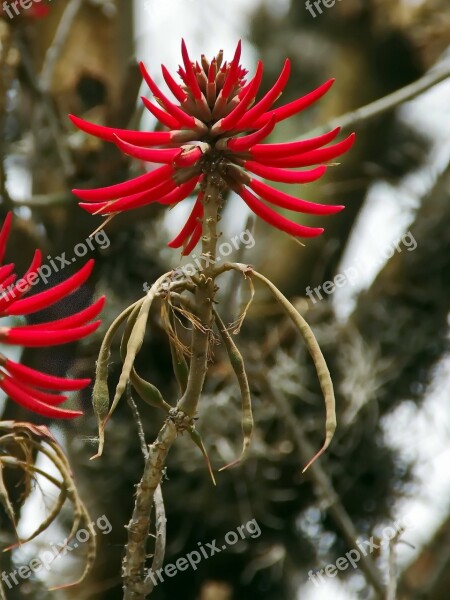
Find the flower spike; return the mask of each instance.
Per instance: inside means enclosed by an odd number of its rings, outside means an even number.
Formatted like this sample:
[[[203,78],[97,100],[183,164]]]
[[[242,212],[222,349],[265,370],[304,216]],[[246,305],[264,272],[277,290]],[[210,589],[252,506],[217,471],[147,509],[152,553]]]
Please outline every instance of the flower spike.
[[[355,139],[354,133],[337,143],[340,127],[312,138],[288,143],[263,143],[278,123],[304,110],[320,99],[333,86],[333,78],[298,99],[277,107],[277,102],[288,84],[292,64],[287,58],[275,83],[261,99],[257,100],[262,79],[263,63],[258,61],[254,76],[247,81],[248,71],[240,65],[242,44],[238,42],[231,61],[223,61],[223,50],[208,60],[203,54],[200,60],[192,61],[183,39],[181,45],[182,63],[178,70],[180,81],[176,80],[165,66],[161,66],[163,79],[175,100],[169,99],[148,72],[144,64],[140,64],[142,74],[158,104],[142,97],[143,103],[168,131],[139,132],[92,124],[71,115],[72,122],[84,131],[115,144],[124,153],[138,160],[163,165],[133,179],[107,187],[90,190],[73,190],[81,200],[80,206],[89,213],[110,216],[157,202],[171,206],[190,196],[206,174],[216,168],[226,188],[235,190],[251,209],[265,221],[284,231],[300,237],[314,237],[322,232],[323,228],[302,226],[274,212],[265,202],[299,213],[326,216],[342,211],[342,205],[328,206],[296,198],[261,182],[253,175],[275,182],[297,184],[314,182],[325,174],[329,163],[351,149]],[[178,235],[169,243],[170,247],[184,247],[183,253],[191,252],[203,232],[199,206],[205,201],[200,190],[200,195],[186,224]]]
[[[67,399],[66,395],[50,392],[72,391],[79,390],[89,385],[90,379],[69,379],[44,373],[15,362],[0,353],[0,387],[10,398],[21,406],[45,417],[66,419],[80,416],[83,412],[59,408]],[[84,284],[92,271],[93,261],[89,261],[78,272],[59,284],[24,298],[29,292],[32,285],[40,275],[39,270],[42,260],[40,251],[36,250],[30,266],[24,275],[12,287],[7,287],[12,277],[9,273],[14,269],[14,264],[0,266],[0,278],[3,278],[3,289],[0,296],[0,317],[15,316],[26,316],[47,308],[58,302]],[[93,304],[69,316],[54,320],[30,325],[0,326],[0,342],[7,345],[19,345],[27,347],[44,347],[74,342],[92,333],[99,327],[100,321],[94,321],[104,306],[106,298],[102,297]],[[0,254],[3,258],[11,225],[12,214],[8,213],[0,232]]]

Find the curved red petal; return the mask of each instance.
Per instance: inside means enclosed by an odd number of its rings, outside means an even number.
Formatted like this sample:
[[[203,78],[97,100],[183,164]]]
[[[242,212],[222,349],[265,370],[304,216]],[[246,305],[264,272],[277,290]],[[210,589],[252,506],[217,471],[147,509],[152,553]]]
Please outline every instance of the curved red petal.
[[[203,205],[201,200],[204,194],[200,193],[186,222],[179,234],[172,240],[167,245],[172,248],[177,248],[181,247],[188,237],[192,235],[198,223],[198,219],[202,217],[203,213]]]
[[[106,300],[106,296],[101,296],[96,302],[84,309],[72,315],[53,321],[31,325],[27,325],[28,330],[38,329],[53,330],[59,330],[77,327],[85,324],[94,318],[97,317],[104,307]]]
[[[176,203],[188,197],[192,193],[200,178],[200,176],[196,176],[178,187],[158,200],[158,203],[168,205]]]
[[[142,100],[145,106],[154,117],[163,124],[167,127],[171,129],[180,129],[181,125],[178,119],[175,118],[159,107],[152,103],[149,99],[144,96],[141,96],[141,100]]]
[[[115,135],[126,141],[137,145],[148,146],[157,146],[171,143],[173,137],[176,132],[146,132],[123,129],[108,127],[91,123],[73,115],[69,114],[69,117],[74,124],[76,126],[84,132],[109,142],[115,142]]]
[[[250,161],[245,161],[244,166],[246,169],[255,174],[264,178],[274,181],[288,183],[309,183],[315,181],[324,175],[327,169],[327,166],[320,166],[310,170],[302,171],[291,171],[275,167],[266,166],[258,162]]]
[[[222,95],[226,98],[228,98],[237,82],[239,74],[239,62],[241,54],[241,40],[239,40],[235,52],[234,56],[229,69],[228,74],[222,89]]]
[[[200,240],[202,233],[202,224],[200,221],[196,226],[194,230],[188,243],[183,250],[182,255],[182,256],[186,256],[190,254]]]
[[[22,314],[20,313],[15,313],[13,307],[20,302],[20,298],[28,292],[31,287],[31,284],[29,280],[30,276],[36,274],[36,270],[42,265],[42,256],[40,250],[36,250],[29,268],[23,276],[23,277],[18,280],[12,288],[5,290],[0,298],[0,314],[8,315],[13,314]],[[3,283],[6,285],[6,281]]]
[[[103,215],[132,209],[144,206],[153,202],[157,202],[176,187],[176,183],[172,178],[146,191],[132,195],[126,196],[117,200],[101,203],[79,203],[79,206],[91,214],[101,214]]]
[[[5,254],[7,241],[11,227],[12,217],[12,213],[13,212],[9,211],[6,216],[0,231],[0,262],[2,262]]]
[[[10,290],[7,289],[15,282],[17,278],[17,274],[13,274],[6,278],[2,283],[0,292],[2,295],[10,291]]]
[[[178,83],[177,83],[168,70],[163,64],[161,66],[163,77],[167,85],[172,93],[179,102],[182,103],[188,98],[186,94]]]
[[[149,162],[164,163],[168,164],[173,161],[176,156],[182,152],[182,149],[178,148],[163,149],[145,148],[131,144],[116,136],[115,142],[119,149],[121,149],[124,153],[137,159]]]
[[[66,280],[56,285],[49,289],[26,298],[17,301],[4,312],[8,315],[26,315],[46,308],[54,304],[80,287],[89,278],[94,266],[94,260],[91,259],[77,272]]]
[[[63,395],[57,395],[46,392],[39,390],[33,388],[14,378],[15,385],[25,393],[46,404],[51,406],[58,405],[62,403],[67,400],[67,396]]]
[[[261,84],[263,71],[263,65],[262,61],[258,61],[257,69],[254,77],[245,95],[231,112],[225,117],[219,120],[213,127],[211,131],[214,135],[217,132],[223,132],[232,129],[239,129],[241,128],[239,120],[244,114],[256,96],[257,93]]]
[[[11,274],[15,267],[15,263],[10,263],[1,267],[0,268],[0,286],[3,286],[3,284],[6,280]],[[5,287],[9,284],[5,284],[7,285],[3,287]]]
[[[32,368],[12,361],[9,359],[5,359],[4,368],[14,377],[19,378],[27,384],[34,385],[44,389],[51,389],[59,391],[74,391],[82,389],[91,383],[91,379],[68,379],[43,373]]]
[[[341,155],[349,150],[352,146],[355,140],[355,134],[351,134],[349,137],[342,141],[331,146],[310,151],[278,159],[270,158],[258,158],[259,162],[271,165],[275,167],[293,168],[294,167],[304,167],[327,162]]]
[[[324,229],[320,228],[306,227],[291,221],[280,215],[268,207],[253,194],[243,186],[237,190],[237,192],[256,215],[271,225],[293,236],[306,238],[315,237],[323,233]]]
[[[102,321],[98,320],[90,324],[61,331],[57,330],[48,330],[28,329],[28,326],[7,329],[3,334],[1,338],[3,343],[22,345],[26,347],[43,347],[69,343],[83,338],[94,332],[100,325]]]
[[[342,128],[338,127],[329,132],[316,137],[295,142],[271,144],[257,144],[252,147],[250,152],[255,160],[266,158],[272,158],[276,159],[291,155],[309,151],[317,149],[334,140]],[[274,115],[269,123],[273,121],[275,118]]]
[[[185,68],[184,76],[187,84],[191,92],[196,100],[200,100],[202,93],[195,75],[191,59],[190,59],[184,39],[182,39],[181,49],[183,61]]]
[[[265,200],[282,208],[307,214],[326,215],[336,214],[345,208],[341,205],[324,205],[302,200],[275,189],[258,180],[251,179],[249,187]]]
[[[256,126],[256,122],[264,113],[279,97],[286,85],[290,74],[290,60],[286,59],[285,63],[278,79],[274,85],[258,103],[253,108],[249,110],[243,118],[238,124],[239,128],[244,129],[248,127],[253,127],[258,128],[264,124]]]
[[[252,148],[252,155],[253,153],[253,149],[256,144],[268,136],[273,130],[275,126],[276,122],[275,116],[269,122],[260,129],[248,135],[237,138],[230,138],[227,143],[227,148],[235,152],[244,152]]]
[[[183,167],[183,168],[192,166],[202,157],[203,153],[201,148],[197,147],[183,152],[177,156],[174,160],[174,164],[178,167]]]
[[[144,191],[156,185],[165,179],[171,176],[174,168],[170,165],[165,165],[157,169],[151,171],[133,179],[114,185],[101,188],[85,190],[83,189],[75,189],[71,191],[82,200],[92,201],[101,200],[112,200],[122,196]]]
[[[163,93],[156,84],[146,69],[144,64],[141,61],[140,66],[141,73],[153,94],[162,104],[167,112],[177,121],[187,127],[195,127],[195,118],[185,113],[182,109],[171,102]]]
[[[84,413],[80,411],[67,410],[47,405],[31,396],[18,387],[10,377],[4,375],[4,378],[0,380],[0,387],[10,398],[23,407],[43,416],[54,418],[72,418],[80,416]]]
[[[278,108],[270,111],[262,115],[256,121],[252,123],[252,127],[257,128],[261,127],[270,119],[271,115],[275,115],[277,123],[288,118],[307,108],[318,100],[327,92],[334,83],[335,79],[330,79],[315,90],[304,96],[292,102]]]

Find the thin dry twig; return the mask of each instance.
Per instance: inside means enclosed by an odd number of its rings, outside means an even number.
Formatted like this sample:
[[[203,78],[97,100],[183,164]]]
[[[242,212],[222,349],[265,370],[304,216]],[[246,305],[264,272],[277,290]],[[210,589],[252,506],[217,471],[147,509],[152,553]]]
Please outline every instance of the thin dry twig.
[[[160,484],[168,453],[178,434],[178,429],[174,419],[168,418],[159,433],[155,442],[151,444],[141,480],[137,487],[135,504],[132,516],[128,526],[128,542],[126,546],[126,553],[122,567],[122,576],[124,583],[124,600],[144,600],[148,593],[149,584],[145,582],[146,545],[150,531],[150,514],[155,498],[156,490]]]
[[[358,109],[332,119],[322,126],[306,133],[303,137],[311,137],[320,133],[339,127],[346,129],[360,125],[395,108],[404,103],[412,100],[450,77],[450,61],[446,61],[443,65],[433,68],[416,81]]]
[[[155,547],[151,570],[152,573],[160,569],[164,561],[166,542],[166,517],[161,485],[158,483],[154,496],[155,518]],[[127,385],[127,400],[133,414],[137,426],[139,438],[141,446],[141,450],[145,460],[148,459],[149,453],[146,442],[144,430],[137,406],[133,398],[131,391],[131,384]],[[146,591],[147,595],[151,593],[155,583],[148,572],[144,582],[148,587]]]
[[[46,94],[50,92],[51,85],[56,65],[65,45],[77,15],[85,0],[70,0],[63,13],[59,23],[53,40],[46,53],[40,76],[40,84],[42,91]]]
[[[399,534],[397,534],[394,538],[389,541],[388,552],[388,580],[386,592],[386,600],[396,600],[397,596],[398,574],[396,559],[396,545],[398,541]]]
[[[335,490],[330,478],[319,462],[314,462],[308,471],[308,476],[312,481],[316,492],[324,507],[329,513],[342,533],[350,548],[355,548],[359,535],[348,513],[341,502],[338,494]],[[284,417],[286,425],[290,429],[299,453],[299,458],[303,462],[312,454],[313,450],[303,427],[285,397],[273,386],[266,373],[259,369],[251,372],[253,377],[261,382],[265,391],[272,399]],[[363,571],[380,599],[384,598],[385,588],[378,570],[370,555],[361,554],[360,564]]]
[[[155,573],[162,567],[164,560],[166,544],[166,525],[167,521],[166,516],[161,485],[159,484],[156,489],[154,497],[155,515],[155,538],[156,536],[154,554],[151,568],[145,579],[144,583],[147,587],[146,594],[149,595],[153,590],[155,584],[151,574]]]
[[[10,550],[18,545],[32,540],[48,527],[60,513],[67,497],[72,506],[73,514],[72,527],[66,540],[59,552],[63,552],[77,532],[80,524],[88,525],[91,521],[86,508],[79,496],[66,456],[46,427],[11,421],[0,422],[0,431],[5,432],[0,438],[0,467],[20,469],[25,477],[25,487],[29,490],[28,481],[40,475],[59,489],[60,493],[53,507],[35,531],[25,539],[19,539],[17,543],[4,550]],[[81,576],[75,582],[53,588],[54,589],[61,589],[75,586],[83,581],[92,568],[96,552],[96,543],[95,536],[89,536],[85,568]],[[44,454],[51,462],[58,472],[61,479],[56,478],[34,465],[34,455],[37,451]],[[17,458],[17,448],[24,454],[23,458]],[[0,488],[0,493],[5,501],[4,492]],[[14,520],[14,515],[9,516]]]
[[[137,406],[132,395],[130,382],[127,387],[127,401],[130,407],[137,427],[140,444],[142,453],[145,460],[148,458],[148,450],[143,426]]]

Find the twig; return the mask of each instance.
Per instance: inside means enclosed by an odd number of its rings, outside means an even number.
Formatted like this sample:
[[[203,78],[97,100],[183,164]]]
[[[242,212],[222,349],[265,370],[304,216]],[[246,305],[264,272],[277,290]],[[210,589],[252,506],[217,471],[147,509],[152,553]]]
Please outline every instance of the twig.
[[[28,199],[20,200],[12,200],[12,207],[28,207],[32,209],[40,209],[38,210],[52,209],[58,206],[67,206],[75,202],[74,198],[66,192],[54,192],[56,193],[40,194],[34,195]]]
[[[50,92],[51,85],[56,65],[69,35],[74,21],[84,1],[85,0],[70,0],[65,9],[57,28],[55,35],[51,44],[47,50],[40,76],[40,83],[41,89],[45,95]]]
[[[176,410],[172,418],[168,418],[160,431],[156,440],[150,447],[143,474],[140,482],[137,487],[135,505],[132,516],[128,526],[128,542],[126,546],[126,553],[122,567],[122,575],[124,583],[124,600],[144,600],[148,594],[148,582],[146,585],[144,574],[146,558],[146,547],[150,529],[150,513],[155,498],[155,494],[161,480],[168,452],[177,437],[179,428],[175,421],[179,414]]]
[[[150,572],[147,575],[144,583],[147,585],[146,594],[149,595],[153,590],[155,584],[151,575],[151,573],[155,573],[162,567],[165,555],[166,541],[166,521],[167,523],[161,485],[159,484],[156,489],[154,497],[155,513],[155,519],[156,523],[155,530],[156,535],[154,555]]]
[[[42,96],[43,105],[45,109],[51,130],[54,136],[66,176],[70,177],[75,171],[71,155],[65,143],[58,137],[59,124],[52,109],[51,92],[51,85],[56,65],[69,35],[74,21],[80,9],[83,4],[84,0],[70,0],[63,13],[57,28],[55,35],[51,44],[47,50],[39,79],[39,86]]]
[[[166,543],[166,517],[161,485],[158,483],[154,495],[155,517],[155,549],[151,569],[153,573],[161,568],[164,560]],[[128,403],[132,409],[133,415],[137,425],[139,437],[141,444],[141,449],[145,459],[147,460],[149,455],[145,439],[145,434],[136,403],[134,401],[131,391],[131,385],[128,383],[127,392],[127,397]],[[154,582],[149,573],[146,577],[144,583],[148,586],[145,593],[146,595],[150,594],[154,586]]]
[[[388,581],[386,593],[386,600],[396,600],[397,596],[397,581],[398,575],[396,561],[396,555],[395,548],[398,541],[398,533],[394,538],[390,540],[388,550]]]
[[[35,71],[33,59],[30,55],[26,40],[18,37],[17,42],[22,61],[22,65],[29,84],[32,90],[37,96],[41,102],[44,113],[47,119],[50,131],[66,178],[70,178],[74,173],[75,169],[71,154],[66,143],[66,136],[65,131],[61,128],[58,115],[49,92],[43,90],[40,83],[37,73]]]
[[[359,536],[349,515],[342,504],[338,495],[330,479],[320,463],[313,463],[307,472],[313,483],[317,494],[341,531],[350,548],[354,547]],[[259,371],[254,373],[254,376],[259,378],[264,386],[264,390],[273,400],[285,418],[286,424],[289,428],[297,445],[300,459],[302,463],[310,457],[313,451],[303,427],[284,396],[276,390],[263,372]],[[385,587],[382,583],[378,569],[370,556],[361,554],[361,568],[380,598],[384,598]]]
[[[412,100],[436,85],[450,77],[450,60],[442,66],[437,67],[429,71],[425,75],[414,82],[365,106],[361,107],[356,110],[334,118],[324,125],[306,133],[303,137],[310,137],[335,128],[339,126],[343,129],[354,127],[370,120],[408,101]]]
[[[140,440],[141,450],[145,460],[148,458],[148,453],[147,444],[145,439],[145,435],[143,426],[138,409],[131,392],[131,385],[132,384],[128,383],[127,388],[127,401],[132,411],[133,416],[137,427],[139,440]]]

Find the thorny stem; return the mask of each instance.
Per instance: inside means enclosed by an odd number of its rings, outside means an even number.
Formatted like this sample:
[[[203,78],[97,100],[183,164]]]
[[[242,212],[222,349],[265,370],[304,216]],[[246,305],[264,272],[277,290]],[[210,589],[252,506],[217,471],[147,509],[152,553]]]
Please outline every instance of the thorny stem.
[[[215,283],[215,271],[216,249],[218,236],[217,229],[222,199],[221,193],[223,184],[221,177],[212,171],[206,175],[203,203],[204,207],[202,249],[202,268],[197,278],[194,299],[195,308],[202,327],[193,327],[191,346],[192,353],[186,390],[180,399],[176,408],[172,409],[155,442],[150,446],[141,480],[137,487],[135,507],[128,528],[128,542],[122,569],[124,585],[124,600],[144,600],[153,589],[153,583],[145,573],[147,551],[146,547],[151,525],[151,509],[156,500],[155,496],[163,475],[168,453],[178,434],[193,427],[193,421],[203,387],[207,370],[213,320],[213,303],[216,290]],[[156,563],[160,563],[161,547],[159,549]]]
[[[150,591],[145,583],[145,567],[147,551],[147,542],[150,530],[151,518],[151,509],[154,502],[156,490],[160,483],[168,452],[177,437],[177,426],[173,420],[168,419],[161,429],[155,442],[150,446],[148,455],[141,480],[137,487],[135,506],[128,528],[128,541],[122,569],[124,584],[124,600],[144,600]]]
[[[215,292],[215,269],[217,238],[217,226],[221,201],[222,180],[218,174],[210,173],[207,177],[203,201],[204,209],[202,247],[202,270],[198,277],[198,282],[195,294],[195,304],[202,329],[193,327],[192,336],[192,355],[187,385],[185,392],[179,401],[178,408],[186,414],[193,417],[196,411],[206,375],[213,318],[213,304]]]

